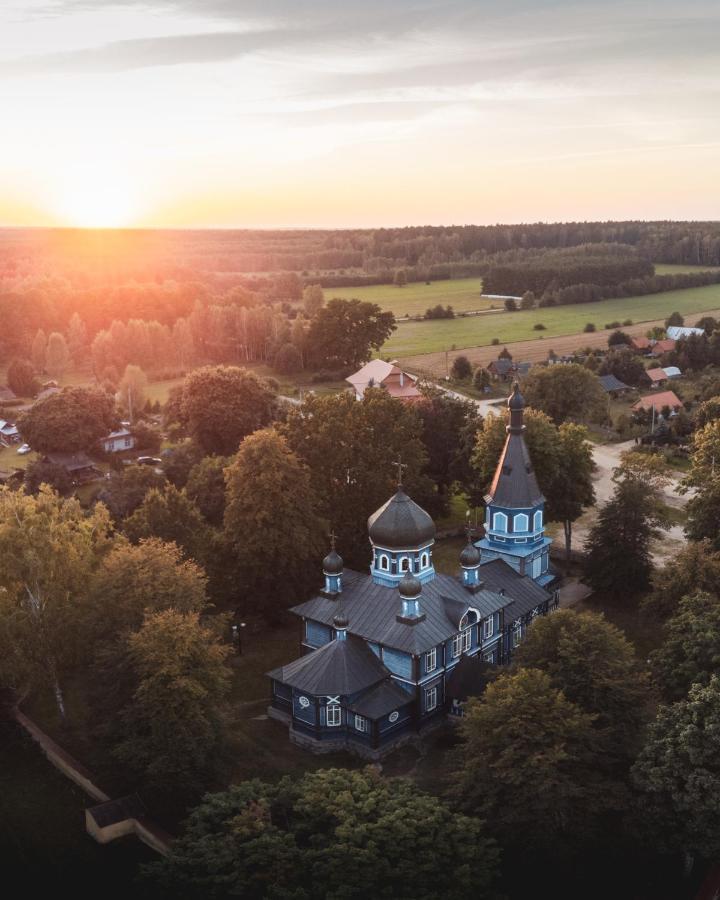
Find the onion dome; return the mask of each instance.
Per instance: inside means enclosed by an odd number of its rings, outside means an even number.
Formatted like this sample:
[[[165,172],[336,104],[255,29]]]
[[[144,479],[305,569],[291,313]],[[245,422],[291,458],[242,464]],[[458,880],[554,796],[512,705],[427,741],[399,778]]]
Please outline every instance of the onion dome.
[[[480,551],[470,540],[461,552],[460,557],[460,565],[466,568],[471,568],[477,566],[480,562],[481,556]]]
[[[513,385],[513,391],[511,395],[508,399],[508,409],[513,410],[521,410],[525,408],[525,401],[520,392],[519,384],[516,380]]]
[[[420,595],[422,588],[421,582],[408,570],[399,583],[398,587],[401,597],[405,599],[416,599]]]
[[[389,549],[409,549],[421,547],[435,538],[435,525],[430,515],[417,504],[399,488],[392,498],[388,501],[368,519],[369,536],[373,544]]]
[[[336,615],[333,619],[333,624],[336,629],[341,630],[348,628],[349,621],[347,617],[343,615]]]
[[[326,557],[324,559],[322,565],[324,573],[328,575],[338,575],[343,573],[343,560],[341,557],[333,547]]]

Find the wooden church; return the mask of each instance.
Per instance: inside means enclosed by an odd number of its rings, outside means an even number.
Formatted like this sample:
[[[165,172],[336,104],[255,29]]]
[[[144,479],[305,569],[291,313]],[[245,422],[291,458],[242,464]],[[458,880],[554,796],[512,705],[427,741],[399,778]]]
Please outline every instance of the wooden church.
[[[316,596],[291,610],[303,620],[301,658],[268,673],[273,687],[269,715],[288,724],[292,741],[318,752],[348,749],[373,760],[438,724],[446,714],[461,713],[457,684],[467,684],[469,671],[508,662],[531,620],[558,605],[543,523],[544,504],[524,438],[523,400],[516,382],[509,403],[507,437],[488,496],[484,538],[474,543],[470,537],[460,556],[457,576],[437,574],[433,566],[434,522],[399,486],[396,493],[367,520],[372,556],[369,574],[346,569],[334,546],[323,561],[324,587]]]

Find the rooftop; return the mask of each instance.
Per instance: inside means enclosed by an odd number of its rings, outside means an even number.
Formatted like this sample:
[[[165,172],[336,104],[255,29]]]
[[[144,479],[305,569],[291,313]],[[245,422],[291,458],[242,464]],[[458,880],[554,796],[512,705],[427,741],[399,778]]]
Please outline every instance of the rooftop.
[[[268,673],[269,677],[313,695],[349,695],[368,688],[386,678],[389,673],[374,653],[364,643],[349,636],[343,640],[334,640],[288,664],[280,667]]]
[[[639,409],[650,410],[654,407],[658,412],[665,406],[676,409],[682,407],[682,402],[673,391],[663,391],[642,397],[633,405],[632,409]]]

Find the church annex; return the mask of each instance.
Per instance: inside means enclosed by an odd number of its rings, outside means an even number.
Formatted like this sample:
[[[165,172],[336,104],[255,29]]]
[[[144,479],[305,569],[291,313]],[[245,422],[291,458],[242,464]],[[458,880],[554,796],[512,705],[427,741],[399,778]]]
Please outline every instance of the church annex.
[[[435,526],[430,516],[407,495],[400,484],[396,493],[367,520],[372,556],[369,575],[345,568],[334,546],[323,562],[324,588],[312,599],[292,609],[303,622],[302,657],[269,673],[273,688],[269,715],[288,723],[291,740],[320,753],[344,748],[373,759],[439,723],[445,714],[461,712],[451,685],[464,667],[507,663],[533,617],[545,614],[557,605],[543,520],[544,499],[539,489],[523,434],[523,400],[516,382],[508,404],[510,417],[505,444],[486,502],[485,536],[474,544],[470,538],[460,555],[457,576],[436,574],[433,564]]]

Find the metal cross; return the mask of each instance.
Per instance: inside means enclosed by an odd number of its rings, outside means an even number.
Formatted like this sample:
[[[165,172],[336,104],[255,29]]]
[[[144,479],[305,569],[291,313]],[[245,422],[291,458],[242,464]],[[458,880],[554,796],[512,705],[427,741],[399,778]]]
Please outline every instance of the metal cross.
[[[396,465],[398,470],[397,483],[398,488],[402,487],[402,470],[408,467],[407,464],[402,463],[402,458],[399,453],[398,458]]]
[[[471,521],[471,514],[469,508],[466,512],[466,533],[469,544],[472,542],[473,528]]]
[[[334,530],[335,529],[332,529],[328,536],[329,536],[331,543],[331,548],[334,552],[336,545],[336,538],[337,536]]]

